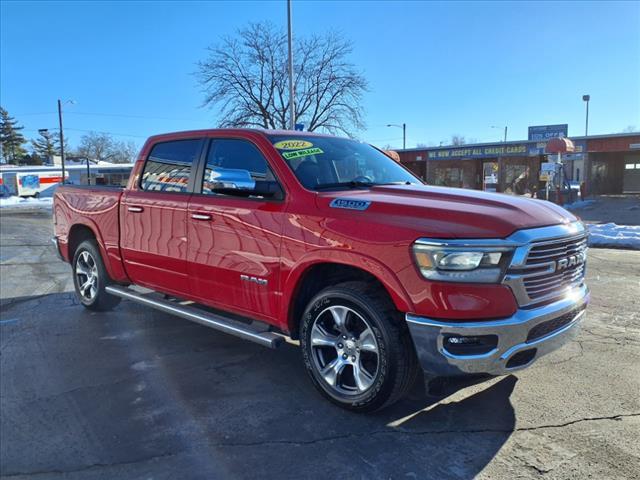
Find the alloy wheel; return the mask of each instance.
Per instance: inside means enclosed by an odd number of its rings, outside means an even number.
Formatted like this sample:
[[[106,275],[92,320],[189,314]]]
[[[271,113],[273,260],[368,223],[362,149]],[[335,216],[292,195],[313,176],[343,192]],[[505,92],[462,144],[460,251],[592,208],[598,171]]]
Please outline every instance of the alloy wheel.
[[[85,250],[78,256],[75,267],[76,280],[79,293],[86,301],[91,301],[96,297],[98,290],[98,270],[96,262],[92,255],[87,251]]]
[[[335,305],[323,310],[315,319],[311,328],[310,343],[314,365],[324,381],[330,388],[343,395],[358,395],[364,393],[372,386],[380,365],[380,357],[378,342],[370,325],[361,315],[351,308],[341,305]]]

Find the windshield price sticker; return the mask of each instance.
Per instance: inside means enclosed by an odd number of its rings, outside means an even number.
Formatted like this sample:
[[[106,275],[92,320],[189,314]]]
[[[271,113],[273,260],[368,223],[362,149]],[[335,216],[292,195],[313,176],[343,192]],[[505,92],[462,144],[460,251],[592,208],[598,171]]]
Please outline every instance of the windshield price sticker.
[[[286,152],[282,152],[282,156],[287,160],[289,160],[306,156],[315,155],[324,153],[322,149],[316,147],[314,148],[309,148],[302,150],[297,150]]]
[[[310,142],[301,140],[287,140],[283,141],[280,141],[274,144],[274,147],[279,150],[296,150],[309,148],[314,145]]]

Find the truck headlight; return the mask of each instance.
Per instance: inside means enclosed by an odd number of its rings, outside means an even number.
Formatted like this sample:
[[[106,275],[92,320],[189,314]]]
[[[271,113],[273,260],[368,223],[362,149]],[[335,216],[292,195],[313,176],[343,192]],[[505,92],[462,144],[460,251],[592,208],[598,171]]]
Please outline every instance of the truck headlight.
[[[416,263],[421,273],[426,279],[440,281],[478,283],[497,283],[501,281],[513,251],[513,247],[498,245],[488,245],[476,246],[462,242],[440,242],[420,240],[413,245],[413,252]]]

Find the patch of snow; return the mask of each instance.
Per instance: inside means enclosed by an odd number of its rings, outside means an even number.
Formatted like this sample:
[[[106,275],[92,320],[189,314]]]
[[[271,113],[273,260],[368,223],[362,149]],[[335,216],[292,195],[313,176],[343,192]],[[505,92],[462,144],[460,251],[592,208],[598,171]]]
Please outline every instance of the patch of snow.
[[[0,208],[25,208],[48,209],[52,208],[53,197],[35,198],[27,198],[16,196],[11,196],[4,198],[0,198]]]
[[[614,223],[609,223],[605,224],[587,224],[590,233],[588,245],[598,247],[628,248],[640,250],[640,226],[618,225]]]
[[[569,210],[582,208],[593,205],[596,201],[592,199],[588,200],[580,200],[572,203],[566,204],[563,205],[564,208]]]

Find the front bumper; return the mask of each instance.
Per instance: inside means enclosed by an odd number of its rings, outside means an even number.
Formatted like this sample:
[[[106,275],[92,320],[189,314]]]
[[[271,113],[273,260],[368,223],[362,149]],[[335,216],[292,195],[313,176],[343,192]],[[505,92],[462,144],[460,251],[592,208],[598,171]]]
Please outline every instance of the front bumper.
[[[51,241],[53,244],[58,258],[63,261],[66,261],[62,255],[60,248],[59,242],[57,237],[53,237],[52,236]]]
[[[406,318],[419,360],[424,371],[429,374],[439,376],[452,376],[468,374],[482,374],[503,375],[529,366],[538,358],[557,349],[568,341],[577,333],[578,327],[585,314],[585,308],[589,300],[589,290],[583,285],[573,290],[560,300],[537,308],[527,309],[520,309],[511,317],[498,320],[460,323],[446,322],[408,314]],[[473,353],[473,348],[469,348],[467,352],[461,353],[460,345],[450,344],[452,338],[464,341],[472,336],[490,340],[482,353]]]

